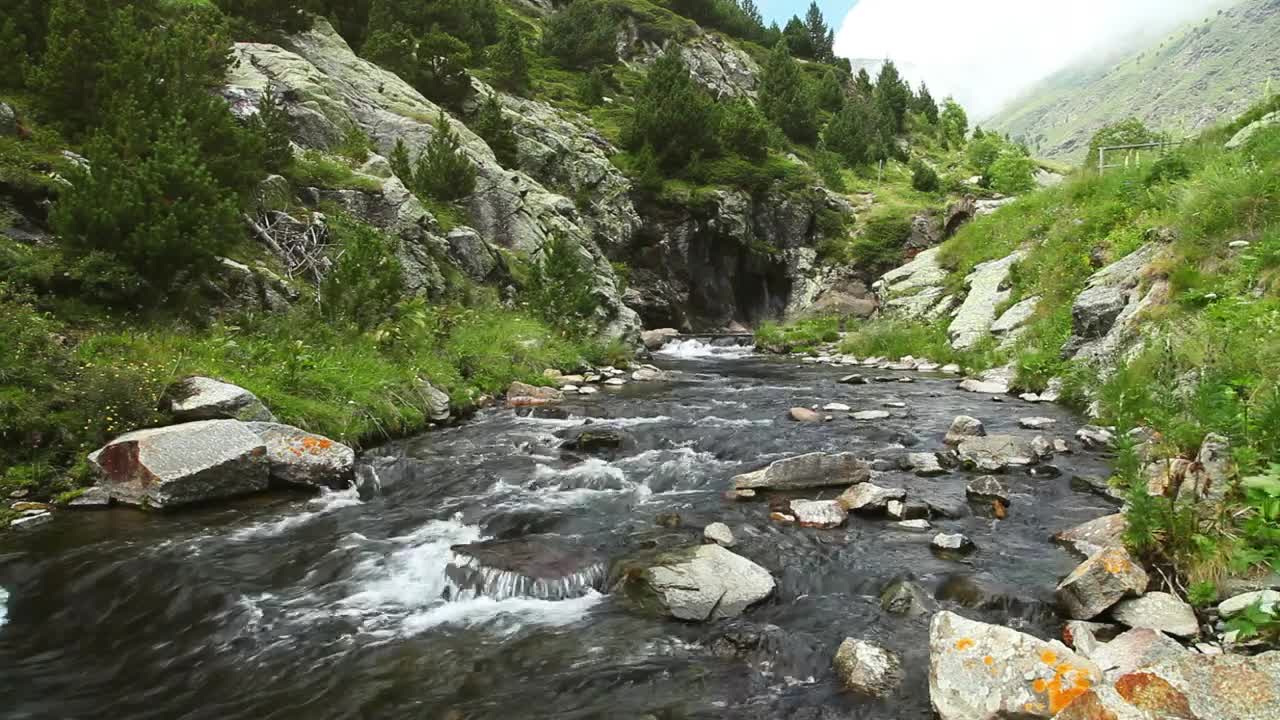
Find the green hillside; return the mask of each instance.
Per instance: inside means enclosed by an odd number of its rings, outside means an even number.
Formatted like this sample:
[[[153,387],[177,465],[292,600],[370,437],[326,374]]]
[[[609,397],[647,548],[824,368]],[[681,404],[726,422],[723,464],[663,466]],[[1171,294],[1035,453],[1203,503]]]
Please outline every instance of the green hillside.
[[[1280,80],[1280,3],[1276,0],[1246,0],[1220,10],[1211,16],[1191,23],[1158,42],[1102,63],[1091,61],[1058,72],[983,124],[1024,140],[1041,157],[1077,161],[1082,160],[1092,134],[1105,125],[1134,115],[1150,126],[1181,135],[1192,134],[1240,113],[1267,93],[1269,84]]]

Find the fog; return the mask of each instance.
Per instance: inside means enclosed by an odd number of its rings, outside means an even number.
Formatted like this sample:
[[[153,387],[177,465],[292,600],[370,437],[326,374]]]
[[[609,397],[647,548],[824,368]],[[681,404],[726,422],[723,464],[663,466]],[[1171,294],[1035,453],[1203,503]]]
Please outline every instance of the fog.
[[[849,58],[892,58],[913,82],[926,81],[936,99],[953,94],[976,120],[989,116],[1040,80],[1078,60],[1107,57],[1121,47],[1131,46],[1136,35],[1155,39],[1184,22],[1202,16],[1227,3],[1220,0],[936,0],[860,0],[837,27],[836,53]]]

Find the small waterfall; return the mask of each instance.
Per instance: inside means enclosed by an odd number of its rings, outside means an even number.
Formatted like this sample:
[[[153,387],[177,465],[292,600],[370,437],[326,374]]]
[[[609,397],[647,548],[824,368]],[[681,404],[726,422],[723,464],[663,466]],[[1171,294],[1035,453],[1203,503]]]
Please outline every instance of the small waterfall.
[[[604,562],[597,562],[560,577],[535,577],[516,571],[485,566],[477,559],[455,552],[445,572],[456,590],[451,599],[456,600],[483,597],[499,600],[514,598],[528,598],[553,601],[582,597],[593,591],[601,591],[608,571]]]

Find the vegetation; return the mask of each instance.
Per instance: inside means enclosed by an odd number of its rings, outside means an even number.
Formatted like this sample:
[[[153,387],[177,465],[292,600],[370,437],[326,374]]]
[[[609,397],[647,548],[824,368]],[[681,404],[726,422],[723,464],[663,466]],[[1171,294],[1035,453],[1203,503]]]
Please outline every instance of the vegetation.
[[[840,321],[836,316],[821,316],[785,325],[771,322],[763,323],[755,334],[755,340],[758,345],[779,353],[800,352],[811,351],[821,344],[834,342],[839,339]]]

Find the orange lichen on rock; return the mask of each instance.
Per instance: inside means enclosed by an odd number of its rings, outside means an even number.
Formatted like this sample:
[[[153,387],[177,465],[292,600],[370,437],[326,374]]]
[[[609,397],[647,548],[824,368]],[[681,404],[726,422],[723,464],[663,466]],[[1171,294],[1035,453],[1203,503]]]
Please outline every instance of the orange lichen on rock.
[[[1107,708],[1102,700],[1092,690],[1083,694],[1068,705],[1065,709],[1055,716],[1055,720],[1118,720],[1118,716],[1111,710]]]
[[[1167,681],[1155,674],[1143,672],[1133,672],[1120,677],[1115,683],[1116,692],[1130,704],[1140,709],[1158,713],[1160,717],[1195,720],[1187,697]]]
[[[1057,661],[1057,656],[1055,652],[1049,649],[1043,649],[1040,654],[1040,658],[1041,662],[1051,665]]]
[[[1130,563],[1123,551],[1112,549],[1107,552],[1102,558],[1103,565],[1107,572],[1114,574],[1124,573],[1128,571],[1130,567]]]
[[[1092,688],[1092,680],[1088,669],[1078,667],[1068,662],[1063,662],[1054,666],[1054,675],[1051,679],[1039,678],[1033,681],[1032,688],[1035,693],[1047,695],[1048,704],[1050,712],[1055,714],[1065,708],[1075,699]],[[1057,654],[1048,648],[1040,652],[1040,660],[1047,665],[1054,665],[1058,659]]]
[[[969,649],[975,646],[975,641],[970,638],[961,638],[956,644],[956,650],[963,651]]]

